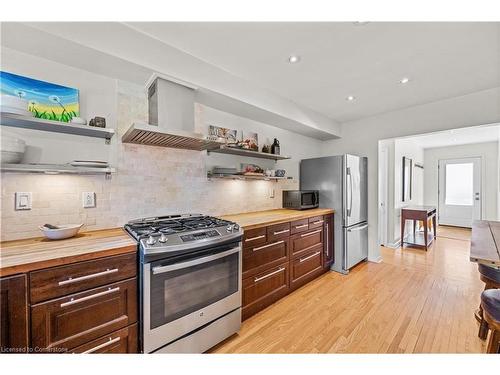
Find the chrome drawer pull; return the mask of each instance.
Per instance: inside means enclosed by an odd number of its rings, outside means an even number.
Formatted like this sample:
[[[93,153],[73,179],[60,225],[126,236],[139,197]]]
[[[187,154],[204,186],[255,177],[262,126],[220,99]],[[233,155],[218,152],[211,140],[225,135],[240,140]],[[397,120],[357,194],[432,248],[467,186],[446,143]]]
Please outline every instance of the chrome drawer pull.
[[[105,271],[100,272],[83,276],[74,278],[70,277],[66,280],[65,280],[58,282],[59,287],[60,286],[85,280],[102,276],[118,272],[119,268],[116,268],[112,269],[108,269]]]
[[[104,291],[91,295],[87,296],[77,299],[72,298],[70,301],[59,304],[61,308],[64,307],[82,302],[89,300],[115,292],[120,290],[120,287],[116,287],[114,288],[109,288],[108,290]]]
[[[263,238],[265,238],[265,235],[261,235],[259,236],[254,237],[246,239],[245,238],[245,242],[247,242]]]
[[[301,237],[305,237],[321,232],[321,229],[308,233],[302,234]]]
[[[304,258],[301,258],[299,259],[299,263],[301,263],[316,256],[322,252],[320,251],[316,252],[315,253],[308,256]]]
[[[82,354],[87,354],[92,353],[100,349],[108,346],[112,344],[120,341],[120,337],[117,337],[113,339],[109,337],[109,341],[103,343],[98,345],[97,346],[86,351],[82,352]]]
[[[285,268],[281,267],[279,269],[268,274],[263,276],[254,278],[254,282],[257,282],[270,277],[285,270]]]
[[[325,223],[324,222],[324,220],[319,220],[314,222],[311,224],[316,224],[314,225],[319,224]]]
[[[329,225],[327,222],[326,227],[326,255],[328,258],[329,254]]]
[[[295,226],[296,229],[300,229],[303,228],[308,227],[308,224],[302,224],[304,225]]]
[[[286,230],[282,230],[280,231],[274,232],[274,236],[275,235],[286,233],[290,231],[289,229],[284,229]]]
[[[276,245],[283,243],[284,243],[284,240],[280,240],[282,241],[279,241],[269,244],[254,248],[253,249],[252,251],[256,251],[260,250]]]

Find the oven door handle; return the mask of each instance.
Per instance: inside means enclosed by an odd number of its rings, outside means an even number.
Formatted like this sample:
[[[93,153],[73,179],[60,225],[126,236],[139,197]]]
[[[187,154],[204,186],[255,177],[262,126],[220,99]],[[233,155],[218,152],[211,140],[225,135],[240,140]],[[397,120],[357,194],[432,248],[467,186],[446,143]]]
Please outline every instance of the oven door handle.
[[[237,247],[223,252],[208,256],[196,259],[190,261],[163,266],[153,267],[152,270],[153,275],[159,274],[172,271],[186,268],[204,263],[225,257],[232,254],[237,253],[241,250]]]

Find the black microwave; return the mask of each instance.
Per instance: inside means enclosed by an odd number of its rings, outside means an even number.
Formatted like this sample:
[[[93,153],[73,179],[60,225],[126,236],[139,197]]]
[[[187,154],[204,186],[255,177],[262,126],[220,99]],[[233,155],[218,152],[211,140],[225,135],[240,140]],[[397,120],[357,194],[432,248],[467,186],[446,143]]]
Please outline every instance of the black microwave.
[[[283,208],[301,210],[315,208],[319,207],[319,191],[315,190],[284,190],[283,193]]]

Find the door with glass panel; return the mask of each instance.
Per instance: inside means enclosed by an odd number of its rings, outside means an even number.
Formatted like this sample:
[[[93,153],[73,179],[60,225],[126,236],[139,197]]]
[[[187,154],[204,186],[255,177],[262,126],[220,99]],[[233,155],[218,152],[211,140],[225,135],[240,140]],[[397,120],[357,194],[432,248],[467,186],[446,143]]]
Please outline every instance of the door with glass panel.
[[[439,201],[438,223],[442,225],[448,225],[464,227],[471,227],[473,220],[481,220],[481,158],[476,157],[474,158],[450,159],[439,161],[439,185],[438,189]]]

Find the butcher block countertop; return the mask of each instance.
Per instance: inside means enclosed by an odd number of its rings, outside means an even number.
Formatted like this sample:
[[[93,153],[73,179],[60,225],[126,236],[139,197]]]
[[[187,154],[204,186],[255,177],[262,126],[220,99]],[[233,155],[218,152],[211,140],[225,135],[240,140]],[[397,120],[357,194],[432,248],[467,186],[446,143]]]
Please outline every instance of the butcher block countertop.
[[[311,217],[334,213],[334,209],[319,208],[314,209],[302,210],[279,209],[260,211],[238,214],[221,216],[222,219],[235,222],[245,229],[248,230],[258,228],[264,226],[298,220]]]
[[[83,232],[72,238],[61,240],[50,240],[43,237],[29,239],[10,241],[0,243],[0,276],[5,276],[20,273],[87,260],[108,256],[123,254],[137,251],[137,242],[133,239],[121,228]]]

